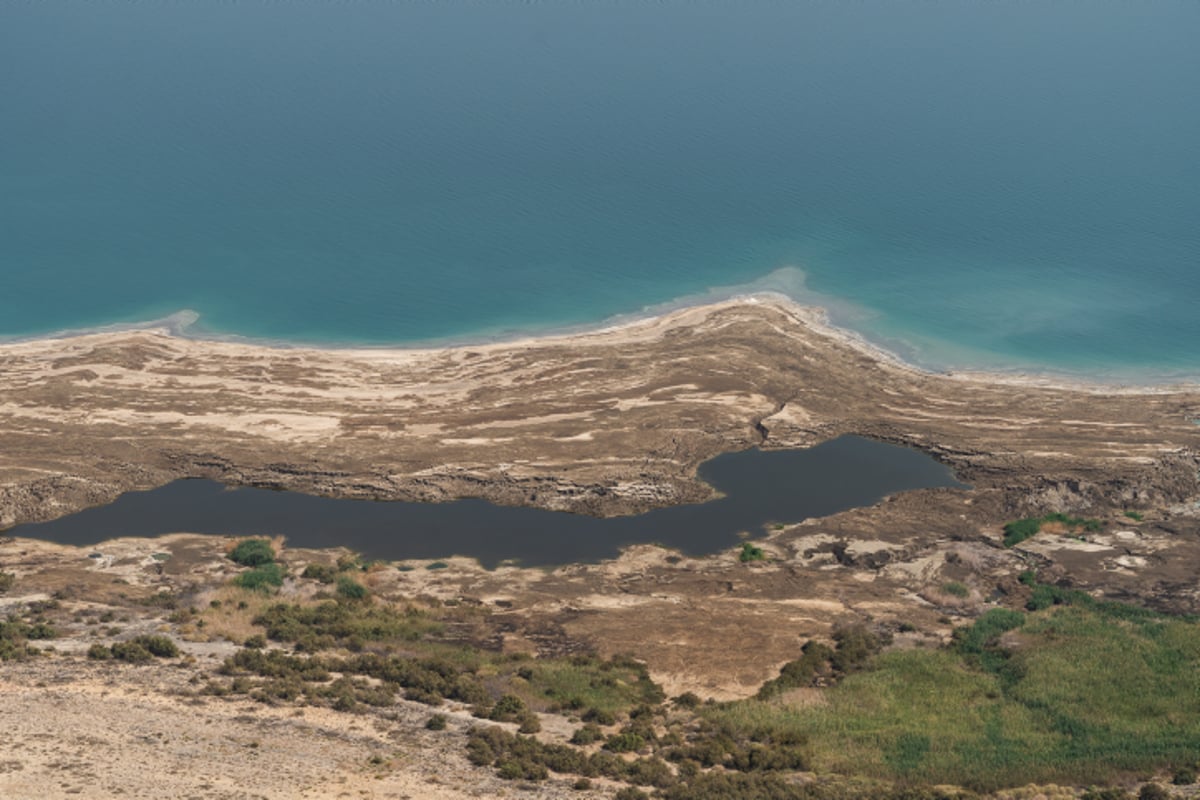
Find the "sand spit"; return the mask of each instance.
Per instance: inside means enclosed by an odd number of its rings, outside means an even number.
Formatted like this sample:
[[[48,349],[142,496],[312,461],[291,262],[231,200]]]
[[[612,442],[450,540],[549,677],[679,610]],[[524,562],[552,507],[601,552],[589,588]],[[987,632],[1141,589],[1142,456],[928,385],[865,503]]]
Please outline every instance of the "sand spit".
[[[1103,479],[1120,482],[1132,500],[1160,496],[1181,502],[1194,496],[1200,392],[1194,389],[1134,391],[921,372],[828,325],[821,311],[773,298],[748,298],[691,308],[601,331],[488,345],[419,350],[290,348],[182,338],[166,329],[103,333],[0,345],[0,525],[46,519],[181,477],[210,477],[232,484],[281,487],[329,495],[435,501],[466,496],[604,515],[634,512],[709,495],[693,474],[698,463],[718,453],[750,446],[805,446],[848,432],[921,447],[956,467],[964,479],[986,486],[1025,483],[1031,493]]]

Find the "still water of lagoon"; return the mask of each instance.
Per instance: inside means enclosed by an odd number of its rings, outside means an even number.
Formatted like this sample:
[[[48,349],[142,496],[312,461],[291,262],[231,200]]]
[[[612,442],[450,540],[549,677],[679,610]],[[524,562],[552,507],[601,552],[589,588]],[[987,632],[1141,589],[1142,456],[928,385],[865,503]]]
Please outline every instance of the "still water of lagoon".
[[[112,503],[48,522],[19,525],[6,534],[86,547],[116,537],[150,537],[176,532],[245,536],[284,536],[293,548],[347,547],[373,559],[401,560],[469,556],[490,569],[508,560],[532,567],[596,561],[617,556],[622,546],[652,542],[692,555],[705,555],[735,546],[744,535],[759,536],[770,524],[796,522],[870,504],[894,492],[933,487],[965,488],[945,466],[918,451],[846,435],[806,450],[751,450],[721,455],[703,464],[698,474],[723,495],[706,503],[668,507],[633,516],[601,518],[534,508],[497,506],[475,498],[443,503],[389,502],[330,498],[258,488],[229,488],[210,480],[180,480],[151,491],[126,493]]]

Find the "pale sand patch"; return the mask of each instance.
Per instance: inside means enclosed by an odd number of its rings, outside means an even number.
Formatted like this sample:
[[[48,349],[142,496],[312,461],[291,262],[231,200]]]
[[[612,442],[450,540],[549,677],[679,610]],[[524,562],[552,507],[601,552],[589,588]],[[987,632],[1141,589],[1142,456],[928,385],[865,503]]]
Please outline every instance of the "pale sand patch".
[[[0,772],[0,796],[15,798],[121,797],[140,799],[165,797],[246,798],[427,798],[434,800],[500,797],[512,789],[489,771],[472,767],[464,757],[462,731],[470,722],[465,714],[451,714],[451,731],[434,734],[421,728],[429,708],[402,702],[393,709],[394,721],[378,715],[357,716],[316,708],[272,707],[250,701],[199,697],[193,701],[165,693],[187,690],[183,678],[157,668],[108,664],[73,669],[69,683],[56,681],[53,668],[7,668],[0,678],[0,715],[5,721],[6,744]],[[527,796],[556,798],[570,792],[565,781],[556,780]]]

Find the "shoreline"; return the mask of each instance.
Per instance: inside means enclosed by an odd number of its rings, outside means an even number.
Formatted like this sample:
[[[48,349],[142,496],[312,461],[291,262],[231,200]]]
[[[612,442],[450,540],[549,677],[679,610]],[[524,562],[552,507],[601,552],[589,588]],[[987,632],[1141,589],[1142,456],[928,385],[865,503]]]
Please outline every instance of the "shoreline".
[[[623,313],[597,322],[548,328],[544,331],[514,331],[488,336],[470,336],[381,344],[321,342],[314,343],[205,332],[195,326],[201,315],[186,309],[159,319],[138,323],[122,323],[61,331],[28,337],[0,338],[0,353],[53,343],[101,339],[119,341],[122,337],[142,333],[166,336],[197,345],[228,345],[269,351],[338,354],[353,358],[385,356],[425,355],[456,350],[491,350],[507,348],[572,345],[588,339],[626,334],[638,336],[638,329],[657,330],[696,315],[705,315],[720,309],[759,305],[780,308],[817,334],[893,367],[932,377],[1015,386],[1030,386],[1102,394],[1155,394],[1200,391],[1200,375],[1193,378],[1163,375],[1098,377],[1060,369],[1024,367],[969,368],[928,366],[910,360],[867,334],[834,319],[829,306],[806,303],[774,289],[727,294],[713,290],[709,296],[692,296],[646,308],[641,312]]]
[[[0,350],[16,345],[143,332],[159,333],[194,342],[234,344],[278,350],[317,351],[355,355],[372,352],[405,353],[499,346],[537,346],[631,329],[686,313],[743,304],[767,304],[786,308],[814,330],[888,363],[931,375],[1009,384],[1060,387],[1093,392],[1191,391],[1200,388],[1200,365],[1189,371],[1111,368],[1104,374],[1058,366],[1013,363],[976,366],[936,362],[925,363],[914,357],[918,349],[902,340],[875,335],[853,320],[872,313],[834,297],[822,295],[806,288],[803,270],[785,266],[747,283],[716,287],[591,321],[478,331],[474,333],[393,342],[311,341],[248,335],[204,329],[201,313],[186,308],[156,319],[60,330],[27,336],[0,337]]]

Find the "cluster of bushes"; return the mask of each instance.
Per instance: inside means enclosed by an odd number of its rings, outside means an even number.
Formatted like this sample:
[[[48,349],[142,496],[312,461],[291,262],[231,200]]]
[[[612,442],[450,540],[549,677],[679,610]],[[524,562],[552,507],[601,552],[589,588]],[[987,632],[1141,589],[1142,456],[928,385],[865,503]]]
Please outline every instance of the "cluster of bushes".
[[[336,565],[329,565],[317,563],[308,563],[301,574],[302,578],[315,580],[323,584],[337,584],[336,589],[337,596],[346,599],[365,599],[369,594],[368,589],[345,573],[367,571],[371,566],[371,562],[362,562],[356,555],[345,555],[339,558]]]
[[[539,659],[522,666],[517,671],[516,677],[522,680],[527,691],[546,702],[548,712],[577,712],[584,721],[601,725],[613,725],[619,713],[639,706],[656,705],[666,700],[663,691],[651,678],[645,665],[631,658],[618,655],[606,660],[589,655],[577,655],[562,659]]]
[[[310,702],[326,700],[341,710],[350,710],[359,702],[375,705],[388,705],[402,691],[406,699],[438,706],[445,698],[473,705],[478,715],[486,717],[493,713],[494,700],[480,679],[469,671],[470,667],[437,657],[418,658],[362,654],[349,658],[287,655],[279,651],[246,648],[225,660],[220,674],[239,677],[228,685],[210,684],[206,691],[213,694],[244,693],[261,700],[275,701],[304,699]],[[523,705],[515,708],[511,700],[502,704],[496,718],[521,722],[531,715]],[[335,684],[335,692],[321,685],[329,681],[332,673],[340,673],[346,680]],[[248,675],[264,679],[259,681],[248,680]],[[367,683],[363,678],[375,679]]]
[[[395,702],[396,686],[389,684],[374,684],[360,677],[344,674],[333,680],[332,671],[341,671],[342,663],[336,660],[291,656],[280,652],[248,648],[240,651],[225,661],[220,670],[221,674],[235,677],[228,685],[213,681],[204,687],[203,692],[211,695],[246,694],[258,701],[270,704],[301,701],[329,706],[340,711],[355,711],[359,705],[385,706]],[[247,675],[254,675],[264,680],[253,681]]]
[[[374,705],[392,702],[396,696],[438,707],[445,699],[465,703],[477,718],[517,724],[522,734],[539,731],[540,723],[534,706],[560,711],[577,708],[599,734],[598,724],[609,724],[639,701],[659,704],[664,696],[642,664],[618,657],[604,661],[588,656],[540,661],[435,643],[413,643],[428,655],[403,655],[361,651],[348,657],[294,654],[248,646],[226,660],[220,672],[233,681],[210,683],[204,690],[211,694],[244,693],[267,702],[298,700],[310,702],[341,701],[334,707],[354,708],[359,701]],[[356,637],[399,638],[413,633],[412,625],[434,624],[423,616],[330,601],[310,608],[281,604],[269,608],[256,622],[266,625],[272,638],[301,642],[309,653],[337,643],[353,643]],[[325,686],[334,673],[353,680],[331,695]],[[643,742],[653,735],[644,724],[631,722],[625,733],[641,735]]]
[[[316,563],[308,563],[301,574],[301,578],[316,580],[321,583],[326,584],[332,584],[336,579],[340,571],[334,566]]]
[[[777,773],[804,770],[807,766],[798,746],[791,743],[754,743],[739,745],[722,733],[710,730],[698,734],[697,742],[690,745],[671,744],[630,760],[616,754],[629,751],[626,747],[605,748],[591,752],[567,745],[550,744],[492,727],[474,727],[468,731],[468,758],[476,765],[494,767],[501,778],[541,781],[551,772],[588,779],[600,777],[658,790],[656,797],[671,798],[722,797],[802,798],[807,799],[846,796],[833,792],[821,793],[808,790],[792,793],[798,786]],[[617,795],[626,797],[643,796],[627,791]],[[723,770],[710,772],[705,769],[723,765]],[[624,732],[615,736],[631,738],[636,735]]]
[[[275,561],[276,554],[268,541],[263,539],[247,539],[238,543],[228,555],[229,559],[240,565],[251,568],[236,577],[233,582],[237,586],[251,590],[267,592],[282,585],[285,573],[283,566]]]
[[[342,647],[360,651],[366,642],[414,642],[425,635],[440,632],[442,625],[413,606],[400,610],[387,606],[370,606],[349,602],[326,601],[314,606],[304,606],[296,604],[275,604],[253,620],[253,624],[265,626],[267,637],[273,640],[294,644],[297,650],[313,652],[334,647]]]
[[[144,663],[156,658],[173,658],[178,656],[180,651],[174,641],[164,635],[142,635],[126,641],[116,642],[109,646],[98,643],[93,644],[88,651],[88,657],[95,660],[107,660],[112,659],[135,663]]]
[[[541,727],[538,717],[526,704],[521,698],[513,694],[505,694],[498,699],[488,714],[488,719],[497,722],[519,723],[519,733],[530,734],[540,731]]]
[[[757,695],[758,699],[765,700],[795,688],[830,685],[846,674],[865,667],[871,658],[891,641],[886,634],[876,633],[861,624],[836,628],[833,635],[835,643],[834,649],[811,639],[801,648],[801,657],[784,665],[778,677],[763,684]]]
[[[1100,520],[1075,517],[1056,512],[1037,517],[1024,518],[1007,523],[1004,527],[1004,546],[1010,548],[1030,538],[1038,533],[1044,525],[1053,523],[1060,524],[1073,531],[1081,529],[1091,532],[1099,532],[1104,525]]]
[[[45,620],[24,620],[12,615],[6,621],[0,621],[0,660],[21,660],[37,652],[28,645],[29,640],[40,640],[57,638],[57,630]]]
[[[602,750],[589,754],[576,747],[539,742],[536,738],[512,734],[498,727],[472,727],[468,732],[467,754],[470,761],[479,766],[493,766],[501,778],[513,780],[545,780],[551,772],[588,778],[603,777],[637,785],[663,788],[674,785],[678,781],[674,771],[662,758],[654,757],[627,760],[611,752]]]
[[[248,567],[256,567],[275,562],[276,555],[269,541],[262,539],[246,539],[238,543],[228,554],[229,559],[240,565]]]

